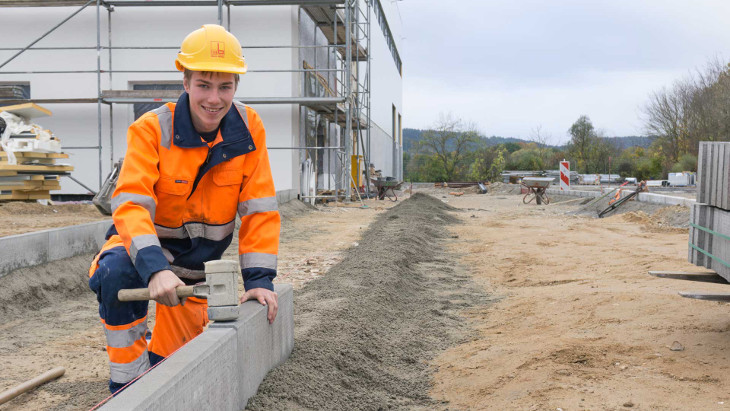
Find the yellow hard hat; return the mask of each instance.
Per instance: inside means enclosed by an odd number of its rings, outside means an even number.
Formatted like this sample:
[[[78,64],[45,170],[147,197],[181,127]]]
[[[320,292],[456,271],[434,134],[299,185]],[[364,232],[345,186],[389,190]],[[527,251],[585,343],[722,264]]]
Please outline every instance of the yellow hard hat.
[[[180,71],[184,70],[221,72],[239,74],[246,74],[247,66],[243,56],[240,42],[221,25],[207,24],[191,33],[184,39],[176,59],[176,68]]]

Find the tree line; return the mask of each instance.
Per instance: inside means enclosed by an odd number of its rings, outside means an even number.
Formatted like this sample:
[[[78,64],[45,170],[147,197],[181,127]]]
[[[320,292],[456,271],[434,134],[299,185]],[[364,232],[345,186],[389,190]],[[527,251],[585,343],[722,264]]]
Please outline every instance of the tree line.
[[[612,173],[641,180],[666,178],[668,172],[696,171],[699,141],[730,141],[730,65],[712,59],[704,68],[650,94],[647,102],[641,110],[641,118],[646,136],[625,138],[608,137],[593,125],[588,115],[581,115],[567,130],[571,140],[564,146],[550,145],[551,136],[545,133],[540,126],[534,128],[528,140],[509,139],[481,136],[475,125],[449,115],[442,115],[430,129],[420,131],[418,139],[409,143],[404,153],[404,177],[410,181],[498,181],[503,170],[553,170],[558,168],[559,161],[565,159],[571,161],[571,169],[583,173]]]

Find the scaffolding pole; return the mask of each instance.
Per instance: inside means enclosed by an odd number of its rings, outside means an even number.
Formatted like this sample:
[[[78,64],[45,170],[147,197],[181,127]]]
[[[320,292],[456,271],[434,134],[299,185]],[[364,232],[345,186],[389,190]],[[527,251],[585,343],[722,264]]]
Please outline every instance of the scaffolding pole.
[[[352,59],[351,46],[351,3],[359,0],[346,0],[345,15],[345,30],[346,52],[346,63],[345,67],[346,79],[346,85],[343,91],[346,92],[345,110],[346,114],[346,131],[345,158],[344,171],[345,175],[350,175],[350,161],[352,150],[352,102],[351,79]],[[351,197],[351,186],[348,181],[346,185],[345,196],[345,202],[349,202]]]
[[[320,115],[330,115],[340,133],[345,130],[338,145],[332,146],[329,134],[331,127],[327,126],[328,142],[322,147],[269,147],[275,149],[305,150],[309,149],[334,150],[344,156],[340,171],[340,181],[344,186],[344,200],[349,202],[352,196],[350,180],[352,176],[351,159],[354,151],[361,152],[368,166],[371,162],[370,143],[370,95],[371,57],[370,20],[371,0],[365,0],[365,13],[357,0],[165,0],[161,1],[119,0],[88,0],[85,4],[48,31],[24,48],[0,48],[18,52],[0,65],[0,69],[27,50],[96,50],[96,70],[33,70],[6,72],[0,74],[60,74],[83,73],[96,74],[97,98],[52,99],[36,100],[57,103],[97,103],[97,144],[92,146],[69,146],[65,149],[89,149],[98,151],[98,185],[102,186],[103,166],[103,137],[102,104],[109,105],[109,163],[114,164],[114,104],[146,102],[145,98],[123,98],[105,97],[102,88],[102,74],[106,71],[110,88],[113,88],[113,50],[173,50],[179,47],[113,47],[112,42],[112,14],[115,6],[217,6],[218,24],[223,24],[223,5],[226,7],[226,27],[231,30],[231,5],[297,5],[308,13],[319,10],[332,25],[332,37],[323,45],[317,44],[317,30],[320,26],[315,18],[315,45],[252,46],[247,48],[271,48],[314,49],[315,65],[313,69],[299,69],[295,67],[287,70],[271,69],[250,70],[251,73],[302,73],[313,72],[317,79],[325,73],[328,83],[334,79],[334,89],[332,98],[270,97],[246,99],[259,104],[294,104],[300,108],[309,107]],[[33,47],[41,40],[89,6],[96,3],[96,47]],[[107,8],[107,46],[101,44],[101,7]],[[327,49],[327,68],[317,67],[317,54],[320,49]],[[174,73],[174,70],[116,70],[117,73]],[[360,74],[361,50],[364,54],[366,75],[362,87]],[[108,53],[108,70],[102,70],[102,53],[105,49]],[[338,29],[344,29],[344,46]],[[369,173],[365,173],[368,184],[366,188],[369,195]],[[353,63],[359,65],[353,77]],[[334,69],[329,58],[334,55]],[[346,122],[342,128],[340,117]],[[367,43],[362,50],[362,40]],[[357,120],[357,130],[353,129]],[[155,97],[155,102],[162,100]]]

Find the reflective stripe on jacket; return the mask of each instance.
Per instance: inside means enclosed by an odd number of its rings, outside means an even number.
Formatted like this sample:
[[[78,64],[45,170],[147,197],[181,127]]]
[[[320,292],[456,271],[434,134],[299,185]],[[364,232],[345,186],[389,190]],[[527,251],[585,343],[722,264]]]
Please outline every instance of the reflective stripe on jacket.
[[[194,129],[190,115],[188,95],[184,92],[177,103],[168,103],[142,116],[129,127],[127,142],[128,148],[112,200],[113,220],[114,224],[107,235],[108,242],[123,243],[136,269],[146,284],[154,272],[170,269],[187,282],[196,282],[204,277],[204,261],[219,259],[232,240],[237,212],[242,220],[239,235],[239,258],[246,289],[261,287],[273,290],[272,281],[276,274],[280,219],[265,140],[265,132],[261,119],[255,111],[238,102],[234,103],[222,121],[217,137],[211,148]]]

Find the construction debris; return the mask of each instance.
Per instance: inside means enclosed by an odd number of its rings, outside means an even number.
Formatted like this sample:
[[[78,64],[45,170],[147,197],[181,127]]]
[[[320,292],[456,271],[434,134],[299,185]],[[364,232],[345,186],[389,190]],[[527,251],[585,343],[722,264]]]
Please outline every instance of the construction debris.
[[[50,199],[50,191],[61,189],[59,177],[70,173],[74,169],[70,164],[56,164],[56,160],[69,158],[68,154],[62,153],[60,142],[51,131],[29,121],[33,118],[52,115],[50,111],[32,103],[0,107],[0,200],[27,200]]]
[[[631,200],[641,192],[647,191],[646,181],[641,181],[634,191],[629,192],[628,194],[624,196],[621,189],[618,190],[614,199],[609,202],[609,206],[603,210],[598,214],[598,217],[601,218],[605,215],[611,212],[626,202]]]

